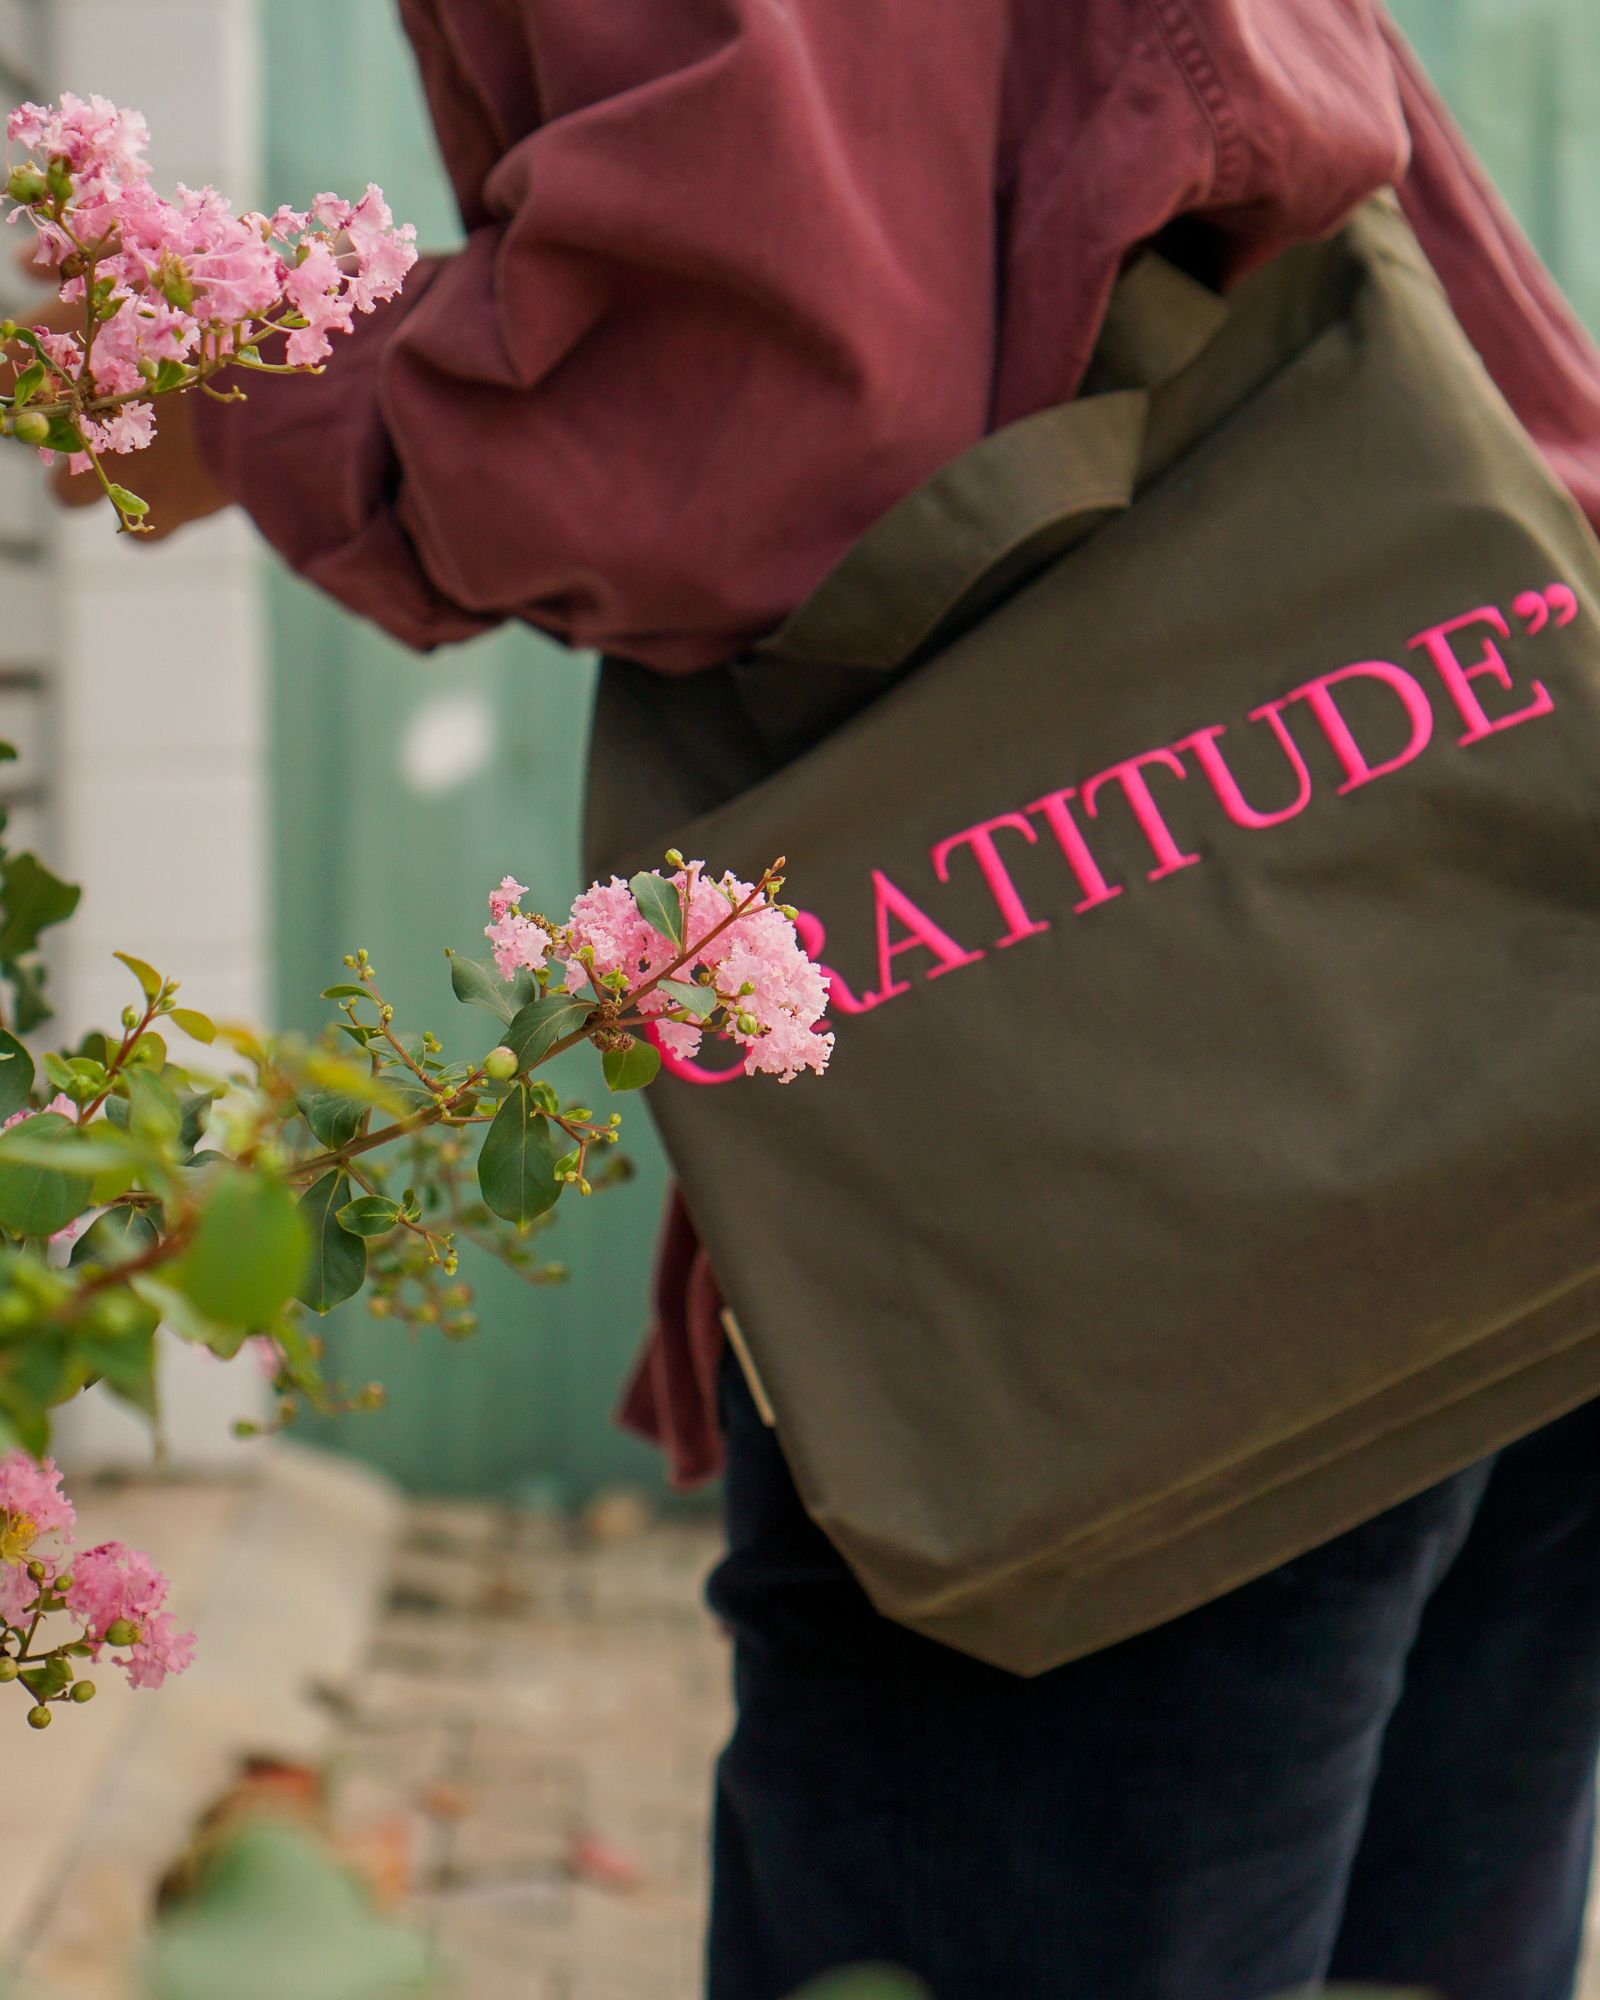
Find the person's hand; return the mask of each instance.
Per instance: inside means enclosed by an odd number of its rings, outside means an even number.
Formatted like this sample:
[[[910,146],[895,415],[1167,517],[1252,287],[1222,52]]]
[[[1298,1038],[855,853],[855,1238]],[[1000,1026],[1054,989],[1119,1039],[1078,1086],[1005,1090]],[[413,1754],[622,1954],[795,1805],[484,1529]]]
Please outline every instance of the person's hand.
[[[184,525],[212,516],[229,504],[229,496],[216,484],[199,449],[192,399],[199,391],[160,397],[156,404],[157,422],[154,442],[142,452],[103,460],[108,474],[149,502],[148,531],[130,538],[137,543],[162,541]],[[50,491],[59,504],[72,509],[107,504],[101,484],[91,469],[73,475],[65,457],[59,457],[50,477]],[[84,307],[52,297],[35,309],[18,312],[18,323],[59,333],[82,333]],[[16,373],[13,366],[0,364],[0,389],[9,392]],[[29,277],[39,278],[29,249],[23,267]]]

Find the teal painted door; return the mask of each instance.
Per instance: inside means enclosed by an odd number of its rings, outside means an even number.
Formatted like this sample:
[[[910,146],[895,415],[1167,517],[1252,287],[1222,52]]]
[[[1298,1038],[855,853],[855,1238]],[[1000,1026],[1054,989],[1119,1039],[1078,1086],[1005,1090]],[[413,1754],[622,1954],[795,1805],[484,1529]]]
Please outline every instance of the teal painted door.
[[[1592,328],[1600,328],[1600,86],[1600,13],[1591,0],[1390,0],[1391,12],[1408,34],[1518,217]]]
[[[451,1018],[439,946],[473,946],[485,887],[509,867],[553,903],[574,886],[577,779],[590,681],[588,669],[520,630],[419,661],[281,577],[272,586],[278,797],[280,1019],[311,1027],[319,1016],[307,998],[338,975],[339,955],[361,943],[371,951],[395,1000],[440,1025]],[[383,1378],[392,1398],[385,1414],[327,1426],[325,1434],[419,1486],[492,1492],[542,1477],[576,1493],[618,1476],[654,1478],[654,1459],[613,1432],[607,1416],[643,1315],[650,1245],[663,1172],[643,1118],[632,1119],[631,1146],[643,1170],[635,1186],[565,1213],[550,1243],[574,1271],[569,1287],[535,1293],[497,1272],[472,1272],[482,1287],[482,1334],[464,1351],[427,1338],[409,1347],[387,1328],[345,1319],[330,1324],[332,1344],[352,1379]],[[1520,216],[1592,324],[1600,324],[1600,46],[1600,13],[1589,0],[1397,0],[1394,7]],[[390,0],[272,0],[260,10],[268,63],[269,200],[301,200],[316,188],[356,189],[376,177],[432,248],[454,240],[455,223]]]
[[[419,659],[280,574],[271,585],[276,797],[278,1019],[311,1029],[329,1012],[315,995],[343,975],[341,954],[366,946],[403,1018],[441,1031],[479,1034],[450,996],[443,946],[485,954],[486,890],[510,869],[553,909],[576,892],[578,785],[593,669],[521,628]],[[542,1245],[571,1268],[570,1284],[535,1291],[484,1259],[465,1272],[479,1288],[480,1335],[459,1348],[348,1312],[326,1322],[335,1361],[351,1381],[382,1380],[388,1409],[312,1429],[421,1488],[496,1493],[536,1480],[576,1496],[613,1479],[655,1480],[656,1456],[615,1431],[608,1417],[644,1318],[649,1262],[665,1173],[641,1106],[629,1116],[627,1149],[641,1170],[633,1186],[566,1203]],[[448,248],[459,233],[390,0],[273,0],[260,11],[268,58],[268,199],[302,201],[319,188],[356,191],[375,178],[429,248]],[[597,1082],[579,1057],[568,1076],[589,1094]]]

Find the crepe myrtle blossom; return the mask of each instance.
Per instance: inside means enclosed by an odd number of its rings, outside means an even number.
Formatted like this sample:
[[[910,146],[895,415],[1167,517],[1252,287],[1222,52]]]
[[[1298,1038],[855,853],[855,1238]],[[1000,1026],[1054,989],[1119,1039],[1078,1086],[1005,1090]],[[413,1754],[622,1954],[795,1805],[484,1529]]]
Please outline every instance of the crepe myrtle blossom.
[[[20,1682],[32,1701],[28,1719],[36,1728],[48,1724],[52,1704],[92,1698],[94,1682],[75,1679],[69,1656],[98,1658],[107,1646],[133,1688],[159,1688],[168,1675],[184,1671],[194,1658],[195,1634],[179,1631],[165,1606],[170,1584],[145,1554],[113,1540],[76,1553],[71,1547],[77,1516],[52,1459],[37,1460],[19,1448],[0,1458],[0,1683]],[[68,1637],[55,1636],[60,1619],[74,1628]]]
[[[332,353],[332,336],[351,332],[356,317],[395,297],[417,259],[413,226],[397,226],[380,189],[371,184],[356,203],[320,193],[306,210],[237,213],[216,188],[179,186],[171,199],[151,186],[146,122],[137,112],[68,92],[54,105],[22,104],[7,120],[10,222],[25,217],[38,237],[37,263],[57,273],[62,301],[84,309],[81,332],[0,325],[0,349],[22,348],[21,377],[3,418],[7,432],[43,448],[47,461],[64,448],[75,471],[97,468],[101,456],[137,452],[151,443],[156,419],[149,398],[194,386],[227,368],[313,371]],[[105,482],[125,528],[139,525],[144,505]],[[260,341],[283,336],[282,357],[263,354]]]
[[[160,1687],[168,1674],[182,1673],[194,1660],[195,1634],[178,1632],[172,1617],[163,1609],[170,1583],[142,1553],[113,1540],[74,1557],[72,1580],[64,1595],[67,1611],[83,1625],[85,1641],[98,1652],[104,1644],[126,1649],[123,1657],[112,1656],[135,1689]]]
[[[501,976],[509,981],[525,970],[541,984],[578,997],[588,991],[604,1013],[594,1038],[647,1027],[660,1049],[686,1059],[694,1056],[707,1029],[742,1045],[746,1074],[768,1073],[787,1083],[806,1070],[821,1074],[830,1058],[834,1036],[818,1029],[827,1005],[828,976],[810,960],[798,941],[791,909],[772,900],[782,881],[771,873],[755,885],[728,873],[712,878],[702,863],[669,856],[675,871],[596,883],[579,895],[565,924],[521,910],[524,886],[508,875],[490,895],[490,937]]]

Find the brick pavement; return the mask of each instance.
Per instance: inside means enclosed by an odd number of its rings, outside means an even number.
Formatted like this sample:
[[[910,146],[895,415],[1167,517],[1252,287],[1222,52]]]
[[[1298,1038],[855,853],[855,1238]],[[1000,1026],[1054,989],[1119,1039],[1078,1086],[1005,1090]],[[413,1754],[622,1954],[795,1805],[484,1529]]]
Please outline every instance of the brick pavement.
[[[415,1506],[383,1621],[339,1732],[331,1777],[336,1822],[347,1837],[405,1846],[415,1889],[411,1904],[436,1931],[466,2000],[693,2000],[697,1993],[706,1884],[705,1839],[711,1765],[728,1724],[727,1646],[700,1602],[702,1578],[716,1551],[709,1521],[668,1521],[602,1545],[556,1521],[467,1505],[425,1504]]]
[[[596,1543],[559,1522],[459,1503],[415,1505],[384,1620],[338,1737],[333,1776],[336,1818],[348,1834],[402,1833],[419,1909],[457,1969],[459,2000],[696,2000],[706,1883],[705,1832],[712,1761],[728,1726],[727,1647],[700,1603],[702,1578],[716,1551],[709,1520],[657,1522],[626,1538]],[[1600,1902],[1582,2000],[1600,2000]]]

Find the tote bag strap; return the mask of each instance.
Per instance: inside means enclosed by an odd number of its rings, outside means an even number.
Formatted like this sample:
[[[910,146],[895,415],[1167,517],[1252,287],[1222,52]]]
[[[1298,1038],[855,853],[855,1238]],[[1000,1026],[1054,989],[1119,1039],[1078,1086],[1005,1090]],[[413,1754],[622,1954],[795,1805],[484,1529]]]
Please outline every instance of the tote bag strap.
[[[1150,392],[1182,372],[1205,349],[1228,315],[1224,300],[1153,252],[1133,264],[1114,290],[1093,364],[1092,380],[1103,389],[1014,423],[966,450],[887,512],[850,548],[807,600],[747,657],[755,662],[893,673],[954,625],[971,620],[1132,502],[1144,444]]]

